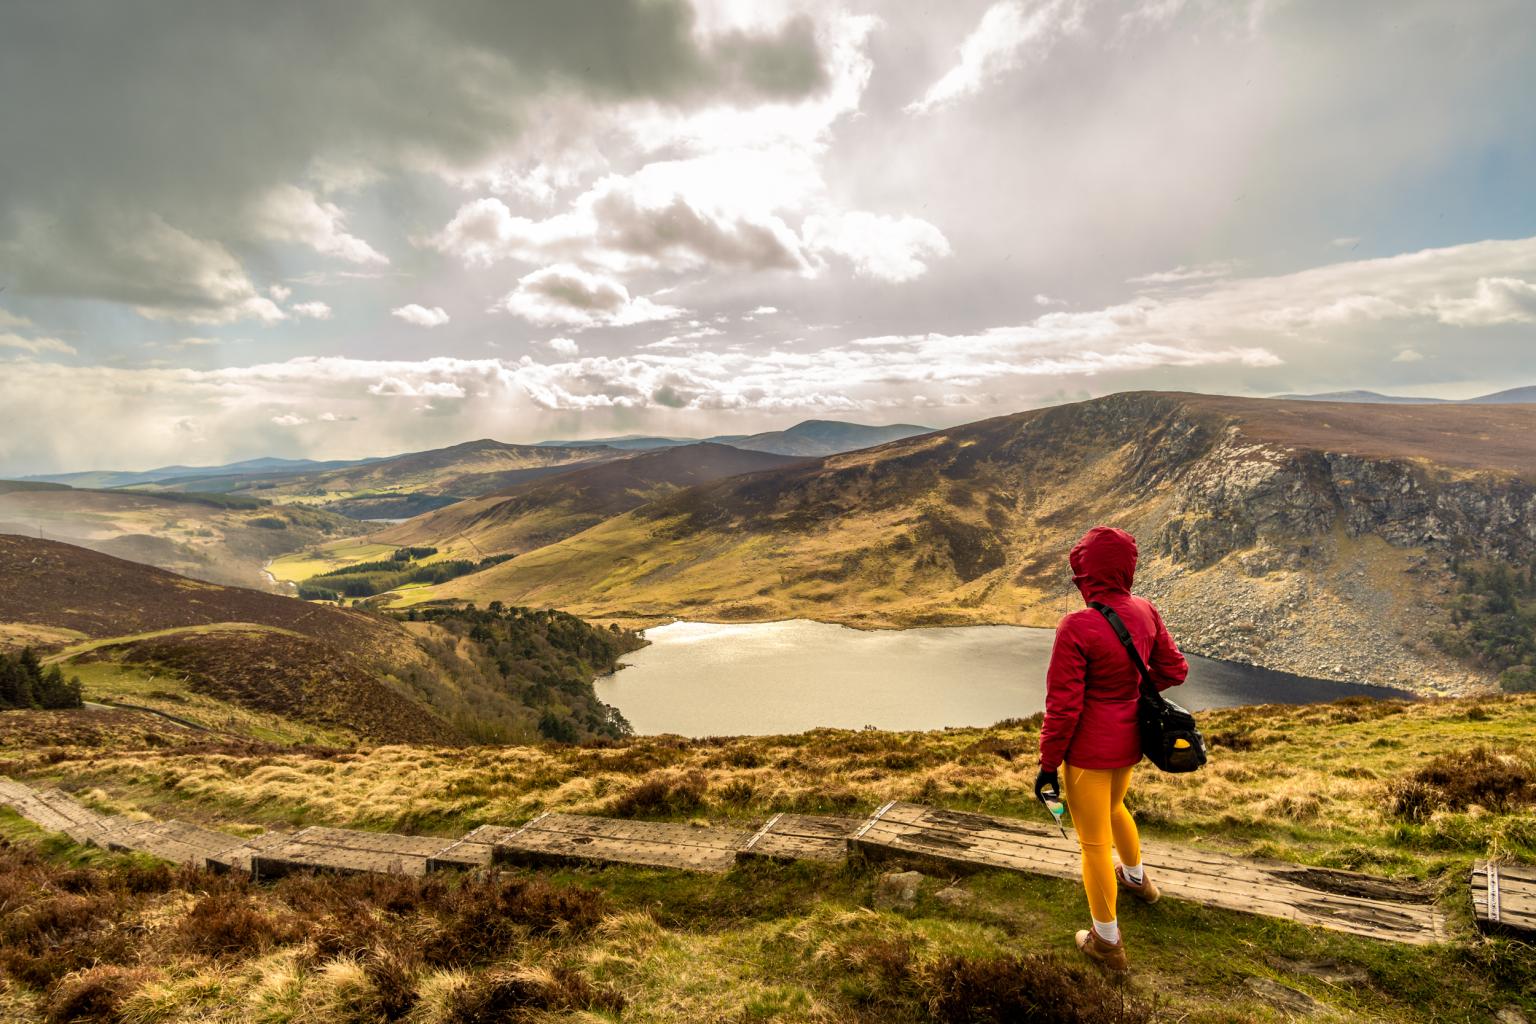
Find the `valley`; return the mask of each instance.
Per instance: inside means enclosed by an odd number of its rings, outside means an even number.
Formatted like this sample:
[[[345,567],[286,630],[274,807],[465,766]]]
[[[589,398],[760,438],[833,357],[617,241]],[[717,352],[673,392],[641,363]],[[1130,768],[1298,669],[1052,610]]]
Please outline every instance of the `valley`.
[[[1492,685],[1500,670],[1448,656],[1432,638],[1448,627],[1456,584],[1450,561],[1492,559],[1528,565],[1535,559],[1536,437],[1531,406],[1369,406],[1154,393],[1130,393],[984,421],[806,463],[701,484],[609,516],[561,539],[499,527],[475,534],[470,524],[494,519],[498,501],[488,498],[466,521],[450,511],[392,528],[382,536],[421,543],[473,535],[482,554],[506,544],[518,557],[480,573],[387,596],[390,607],[497,600],[556,605],[583,615],[652,622],[672,618],[740,622],[801,618],[872,628],[998,623],[1049,626],[1080,602],[1067,577],[1064,553],[1085,528],[1098,523],[1122,526],[1142,540],[1138,589],[1158,602],[1188,651],[1308,676],[1403,687],[1421,693],[1470,691]],[[533,491],[515,506],[524,529],[561,507],[548,491]]]

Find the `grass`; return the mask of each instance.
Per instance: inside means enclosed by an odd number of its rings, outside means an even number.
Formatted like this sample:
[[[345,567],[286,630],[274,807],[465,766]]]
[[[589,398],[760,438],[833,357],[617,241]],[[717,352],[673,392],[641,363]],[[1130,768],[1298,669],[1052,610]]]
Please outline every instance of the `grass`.
[[[262,888],[197,877],[128,903],[119,924],[156,923],[131,959],[98,953],[93,968],[127,1020],[375,1021],[401,1009],[411,1021],[517,1020],[903,1022],[961,1020],[1278,1021],[1312,1000],[1322,1020],[1489,1021],[1507,1006],[1536,1014],[1536,959],[1525,945],[1475,936],[1465,898],[1465,868],[1491,850],[1536,861],[1536,815],[1516,776],[1536,777],[1527,749],[1536,730],[1536,696],[1410,703],[1347,701],[1326,706],[1223,709],[1202,717],[1214,751],[1209,768],[1185,779],[1139,770],[1131,797],[1144,834],[1238,852],[1430,880],[1441,893],[1455,940],[1437,947],[1400,946],[1167,900],[1151,908],[1124,900],[1121,917],[1136,972],[1123,990],[1078,974],[1071,935],[1087,918],[1078,885],[1000,872],[925,879],[911,909],[872,909],[879,869],[866,864],[748,864],[720,877],[624,868],[511,872],[515,890],[489,890],[471,879],[292,879]],[[1030,818],[1037,722],[927,733],[821,731],[795,736],[708,740],[652,738],[592,747],[536,746],[450,750],[395,746],[338,750],[114,746],[109,735],[93,746],[58,729],[59,743],[8,737],[0,715],[0,769],[41,782],[64,781],[98,806],[237,825],[324,823],[451,835],[483,822],[512,823],[546,809],[748,824],[780,809],[864,814],[893,797]],[[61,869],[131,872],[131,863],[71,847],[0,815],[0,836]],[[1444,788],[1423,814],[1390,814],[1387,795],[1406,780]],[[1085,1002],[1069,1018],[1032,1005],[1064,977]],[[37,1005],[64,998],[63,977],[25,988]],[[1500,804],[1462,782],[1488,768]],[[1430,756],[1462,752],[1459,769],[1426,771]]]
[[[356,740],[350,732],[292,720],[279,715],[248,709],[195,692],[176,674],[125,665],[109,660],[74,662],[68,666],[68,673],[83,680],[85,701],[116,705],[124,704],[148,709],[191,722],[221,736],[245,738],[283,746],[298,744],[346,744]]]
[[[45,664],[66,663],[77,656],[102,649],[146,639],[176,635],[198,635],[220,632],[272,632],[290,636],[301,636],[297,632],[280,627],[259,623],[223,622],[170,628],[125,635],[93,639],[69,645],[42,658]]]
[[[365,539],[347,538],[342,540],[282,556],[268,563],[266,569],[277,581],[298,583],[324,572],[363,562],[381,559],[392,553],[398,545],[374,543]]]

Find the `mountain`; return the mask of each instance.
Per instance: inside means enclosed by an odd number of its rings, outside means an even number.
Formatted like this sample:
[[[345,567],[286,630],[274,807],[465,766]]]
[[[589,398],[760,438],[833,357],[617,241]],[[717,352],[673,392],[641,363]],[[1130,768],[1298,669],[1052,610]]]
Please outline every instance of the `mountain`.
[[[641,643],[633,634],[593,627],[561,612],[510,609],[473,613],[439,610],[415,622],[199,581],[58,542],[0,533],[0,652],[30,645],[84,681],[88,700],[108,699],[173,715],[208,730],[250,737],[448,744],[552,738],[571,740],[623,734],[623,720],[597,699],[590,683],[596,674],[614,670],[617,656]]]
[[[1369,404],[1439,404],[1451,401],[1444,399],[1387,395],[1367,390],[1342,391],[1310,394],[1282,394],[1274,397],[1283,400],[1341,402]]]
[[[748,450],[799,456],[823,456],[852,451],[931,432],[932,428],[906,424],[871,426],[840,421],[807,420],[785,430],[756,434],[728,442],[736,447]]]
[[[873,426],[830,420],[807,420],[786,429],[749,435],[718,435],[703,439],[704,443],[723,444],[747,450],[794,456],[819,456],[840,453],[929,432],[931,428],[904,424]],[[688,446],[700,443],[700,439],[635,435],[620,436],[586,441],[538,441],[539,446],[583,447],[597,445],[633,450]]]
[[[282,555],[365,532],[366,525],[321,510],[294,506],[273,506],[249,497],[114,490],[79,489],[42,481],[0,482],[0,532],[51,538],[211,582],[265,588],[273,586],[263,569],[269,561]]]
[[[1284,400],[1342,402],[1371,404],[1536,404],[1536,386],[1525,386],[1461,400],[1386,395],[1366,390],[1357,390],[1310,394],[1288,394],[1275,397]]]
[[[487,438],[437,449],[415,452],[315,472],[245,475],[219,478],[185,477],[161,486],[172,488],[257,496],[272,502],[308,504],[357,519],[405,518],[448,505],[462,498],[484,494],[578,464],[620,457],[623,452],[602,446],[562,447],[507,444]]]
[[[369,539],[395,546],[431,545],[458,557],[480,558],[497,553],[522,553],[576,534],[604,520],[688,487],[741,474],[779,468],[801,462],[793,457],[744,451],[725,445],[703,442],[690,445],[653,449],[623,458],[568,470],[558,475],[526,483],[489,496],[467,500],[382,531]]]
[[[218,466],[196,467],[176,465],[138,472],[114,471],[88,471],[60,474],[25,476],[22,480],[60,483],[83,488],[107,488],[139,486],[189,478],[226,478],[261,474],[311,472],[357,465],[371,460],[322,461],[263,457]]]
[[[586,440],[548,440],[533,443],[535,447],[561,447],[576,448],[605,447],[626,450],[643,450],[690,445],[696,443],[700,439],[635,435],[621,435],[623,436],[599,438]]]
[[[1536,539],[1524,525],[1536,520],[1536,413],[1512,406],[1315,403],[1163,393],[1129,393],[982,421],[847,454],[689,488],[480,573],[401,595],[401,602],[459,599],[547,603],[579,613],[637,617],[676,615],[715,620],[764,620],[798,616],[870,626],[1007,622],[1047,626],[1080,603],[1069,582],[1065,554],[1084,529],[1099,523],[1123,526],[1141,539],[1140,591],[1156,599],[1190,651],[1308,675],[1400,685],[1423,692],[1486,685],[1488,674],[1439,653],[1426,639],[1446,623],[1455,583],[1447,564],[1451,556],[1494,559],[1522,566],[1536,559]]]
[[[1464,400],[1469,403],[1484,404],[1508,404],[1512,403],[1529,404],[1536,404],[1536,386],[1523,386]]]

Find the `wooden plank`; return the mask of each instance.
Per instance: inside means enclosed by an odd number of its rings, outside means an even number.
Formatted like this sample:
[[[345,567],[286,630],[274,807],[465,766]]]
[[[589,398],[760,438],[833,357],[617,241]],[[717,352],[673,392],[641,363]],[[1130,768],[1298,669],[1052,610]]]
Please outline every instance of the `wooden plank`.
[[[738,861],[753,859],[839,861],[846,857],[848,839],[862,823],[864,819],[830,816],[816,816],[781,813],[772,817],[737,853]]]
[[[1166,843],[1143,842],[1142,857],[1166,895],[1231,910],[1273,916],[1342,931],[1417,944],[1444,940],[1445,920],[1423,888],[1359,874],[1271,861],[1246,860],[1206,850]],[[884,808],[850,839],[850,847],[867,856],[931,861],[962,869],[988,867],[1066,878],[1079,877],[1080,861],[1076,842],[1034,823],[898,803]]]
[[[427,858],[426,869],[430,872],[453,869],[466,869],[489,866],[493,859],[495,842],[508,839],[520,830],[515,827],[484,825],[478,827],[458,841]]]
[[[1477,924],[1485,932],[1515,935],[1523,937],[1536,935],[1536,868],[1495,861],[1477,861],[1470,875],[1470,892]]]
[[[294,836],[295,840],[311,844],[392,855],[425,858],[440,852],[455,841],[447,838],[415,836],[315,826],[303,829]]]
[[[441,838],[408,836],[314,826],[304,829],[278,844],[251,853],[250,871],[254,879],[266,879],[303,869],[350,873],[381,873],[420,876],[426,874],[428,857],[440,853],[454,841]]]
[[[168,821],[145,820],[125,825],[99,837],[99,843],[109,849],[142,853],[175,863],[201,868],[208,866],[209,860],[225,854],[245,843],[240,837],[173,819]]]
[[[494,861],[527,864],[580,862],[633,864],[709,872],[725,872],[735,863],[736,853],[753,835],[744,830],[598,818],[578,815],[546,814],[492,845]]]
[[[242,840],[240,844],[218,854],[210,855],[206,858],[206,867],[216,872],[237,872],[251,874],[253,858],[261,853],[281,846],[291,839],[292,833],[266,832]]]

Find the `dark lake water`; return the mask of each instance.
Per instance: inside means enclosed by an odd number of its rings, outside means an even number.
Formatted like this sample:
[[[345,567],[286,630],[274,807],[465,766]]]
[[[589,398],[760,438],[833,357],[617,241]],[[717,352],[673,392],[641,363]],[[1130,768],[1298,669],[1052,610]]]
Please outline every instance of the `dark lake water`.
[[[1006,718],[1027,716],[1043,708],[1045,674],[1054,633],[1050,629],[1010,626],[949,627],[870,631],[802,620],[750,624],[673,623],[645,631],[652,645],[624,657],[627,668],[596,681],[597,696],[621,710],[640,735],[671,733],[691,736],[794,733],[821,726],[902,730],[989,725]],[[1408,697],[1396,689],[1305,678],[1245,665],[1190,656],[1189,680],[1167,694],[1189,710],[1258,703],[1313,703],[1354,695]]]

